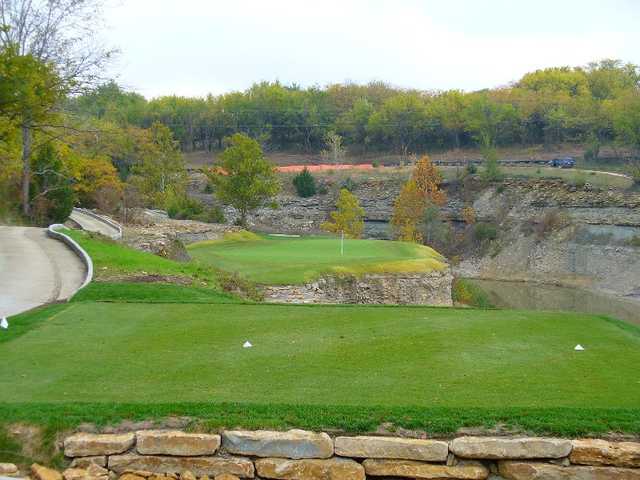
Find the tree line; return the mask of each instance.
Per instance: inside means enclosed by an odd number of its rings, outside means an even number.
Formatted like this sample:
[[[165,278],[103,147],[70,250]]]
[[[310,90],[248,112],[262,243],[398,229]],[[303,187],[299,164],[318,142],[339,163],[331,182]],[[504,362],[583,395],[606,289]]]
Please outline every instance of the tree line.
[[[26,2],[0,1],[0,219],[45,224],[66,219],[71,208],[78,204],[113,212],[125,206],[148,205],[175,211],[197,210],[186,194],[187,174],[182,152],[197,150],[217,150],[236,145],[236,150],[255,151],[256,147],[237,139],[248,138],[263,150],[326,151],[336,158],[346,147],[351,153],[374,152],[420,153],[437,148],[481,146],[490,166],[497,146],[568,142],[589,142],[595,155],[600,144],[614,142],[640,150],[640,71],[637,66],[610,59],[580,67],[551,68],[530,73],[509,86],[476,92],[446,91],[442,92],[398,89],[378,81],[366,85],[344,84],[306,88],[265,82],[256,84],[247,90],[203,98],[163,97],[148,100],[100,76],[114,52],[91,41],[99,23],[101,0],[37,0]],[[222,169],[230,173],[234,165],[224,165],[231,153],[222,158]],[[224,177],[211,182],[224,192]],[[220,217],[219,212],[201,212],[211,218]],[[240,209],[252,207],[251,201],[244,199]],[[265,179],[265,189],[270,192],[275,188]],[[268,168],[259,167],[256,174],[264,175]]]
[[[0,0],[0,222],[26,222],[44,225],[66,220],[73,206],[79,204],[112,212],[126,204],[143,204],[164,206],[168,198],[184,198],[186,171],[179,147],[168,127],[157,121],[141,128],[131,122],[114,122],[97,115],[78,115],[72,106],[100,91],[107,82],[101,75],[115,52],[94,41],[94,33],[100,26],[102,0],[36,0],[28,1]]]
[[[222,149],[225,138],[235,133],[243,133],[257,140],[265,150],[316,152],[331,149],[337,135],[343,146],[353,153],[372,152],[419,153],[430,150],[469,147],[552,145],[568,142],[588,144],[596,157],[600,145],[613,142],[635,149],[640,148],[640,67],[617,60],[603,60],[579,67],[553,67],[529,73],[508,86],[466,93],[458,90],[428,91],[395,88],[382,82],[373,82],[366,85],[344,84],[305,88],[267,82],[257,83],[245,91],[201,98],[167,96],[147,100],[141,95],[123,90],[115,82],[108,83],[89,93],[70,100],[72,110],[79,114],[125,126],[149,127],[156,121],[168,127],[184,152]]]

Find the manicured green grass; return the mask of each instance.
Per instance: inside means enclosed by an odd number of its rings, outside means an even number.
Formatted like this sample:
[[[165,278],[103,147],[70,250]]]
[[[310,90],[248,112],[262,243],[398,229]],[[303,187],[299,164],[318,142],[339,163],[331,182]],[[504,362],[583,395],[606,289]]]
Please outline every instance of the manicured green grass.
[[[120,283],[101,282],[90,284],[76,294],[73,298],[73,302],[83,302],[90,301],[128,303],[209,303],[240,303],[239,299],[229,294],[219,292],[211,289],[176,285],[163,283],[138,283],[124,282]]]
[[[116,278],[120,280],[130,275],[159,275],[179,277],[191,280],[200,284],[204,283],[209,287],[217,287],[217,282],[215,269],[201,265],[197,265],[191,262],[185,263],[178,262],[145,252],[133,249],[111,240],[81,231],[67,230],[65,232],[80,244],[91,257],[94,264],[95,277],[100,280]]]
[[[498,425],[507,431],[576,437],[614,432],[640,435],[640,409],[560,408],[512,408],[385,407],[373,406],[312,405],[234,403],[206,403],[202,402],[150,404],[121,403],[0,403],[0,451],[3,447],[1,430],[3,423],[28,423],[44,426],[49,433],[72,429],[82,424],[93,424],[99,427],[118,424],[123,421],[153,420],[161,423],[169,417],[191,417],[190,427],[199,431],[223,428],[276,429],[300,428],[319,431],[324,430],[342,431],[352,433],[373,432],[384,424],[388,429],[401,428],[426,431],[429,435],[450,435],[465,427],[493,429]],[[4,453],[4,460],[12,462],[11,457]],[[9,445],[4,450],[16,450]]]
[[[164,304],[123,304],[80,302],[53,309],[51,317],[43,319],[39,310],[37,323],[29,314],[13,319],[15,328],[24,322],[30,328],[0,345],[0,356],[6,368],[0,369],[0,402],[112,402],[152,404],[182,402],[241,402],[271,404],[446,408],[637,408],[640,390],[637,366],[640,361],[640,334],[637,328],[598,317],[561,313],[410,307],[384,307]],[[587,348],[583,353],[572,350],[578,342]],[[251,349],[241,348],[246,339],[254,343]]]
[[[421,272],[441,269],[445,267],[443,258],[436,252],[428,247],[410,243],[375,240],[344,240],[344,255],[341,255],[340,239],[331,237],[306,237],[300,238],[258,237],[252,238],[231,238],[225,241],[203,242],[188,246],[189,253],[198,263],[237,273],[254,282],[266,284],[299,284],[315,280],[325,273],[338,274],[355,274],[393,272]]]

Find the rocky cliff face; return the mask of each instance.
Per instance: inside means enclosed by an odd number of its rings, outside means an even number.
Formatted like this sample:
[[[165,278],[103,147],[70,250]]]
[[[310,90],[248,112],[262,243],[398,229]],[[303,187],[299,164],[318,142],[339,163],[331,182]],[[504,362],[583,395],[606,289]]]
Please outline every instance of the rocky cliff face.
[[[303,285],[271,286],[265,287],[265,300],[278,303],[313,303],[346,304],[402,304],[452,306],[451,292],[452,276],[448,269],[441,272],[402,274],[372,274],[359,277],[344,277],[326,276],[315,282]]]
[[[640,249],[635,239],[640,239],[640,193],[572,187],[557,181],[512,181],[506,183],[501,194],[494,188],[485,189],[473,203],[479,218],[500,223],[501,237],[491,255],[470,255],[455,270],[458,275],[486,278],[535,281],[585,287],[621,296],[640,297]],[[541,236],[528,230],[526,226],[539,222],[553,210],[564,216],[566,220],[560,227]]]
[[[309,198],[302,198],[289,191],[285,191],[277,197],[278,209],[265,208],[259,209],[249,217],[249,223],[254,227],[264,231],[284,233],[319,233],[321,223],[327,220],[330,212],[334,210],[339,188],[335,186],[325,194],[319,194]],[[386,226],[392,215],[393,203],[401,188],[404,177],[381,179],[372,178],[358,182],[353,189],[353,193],[357,196],[366,213],[367,224],[364,232],[371,237],[390,238]],[[194,172],[191,187],[191,195],[208,204],[214,203],[212,195],[199,193],[205,186],[204,179]],[[223,209],[228,223],[233,223],[237,218],[237,213],[233,208],[225,207]]]

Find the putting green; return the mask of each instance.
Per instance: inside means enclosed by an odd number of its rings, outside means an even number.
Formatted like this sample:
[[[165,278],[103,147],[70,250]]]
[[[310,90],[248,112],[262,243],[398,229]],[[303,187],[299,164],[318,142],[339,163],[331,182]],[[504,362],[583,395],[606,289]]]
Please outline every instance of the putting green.
[[[188,246],[189,253],[197,262],[231,272],[235,272],[252,281],[265,284],[299,284],[315,280],[324,274],[348,274],[414,272],[424,272],[444,269],[446,265],[443,257],[431,248],[411,243],[376,240],[362,240],[344,239],[343,250],[340,238],[326,237],[307,237],[297,238],[275,237],[261,237],[251,234],[238,235],[231,234],[224,241],[202,242]]]

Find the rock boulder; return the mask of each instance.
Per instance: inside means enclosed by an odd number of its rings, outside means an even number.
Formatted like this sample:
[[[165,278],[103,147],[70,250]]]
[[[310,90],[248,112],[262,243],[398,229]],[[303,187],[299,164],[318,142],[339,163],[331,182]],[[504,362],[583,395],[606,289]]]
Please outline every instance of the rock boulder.
[[[255,464],[258,475],[262,478],[285,480],[365,480],[365,472],[363,466],[353,460],[336,458],[328,459],[308,459],[294,460],[278,458],[267,458],[256,460]]]
[[[462,462],[454,466],[441,465],[405,460],[395,460],[367,459],[363,463],[367,476],[398,477],[402,478],[423,479],[451,479],[474,480],[483,480],[489,477],[489,471],[485,466],[478,462]]]
[[[57,471],[43,466],[38,464],[33,464],[31,467],[31,471],[32,477],[36,480],[63,480],[62,474]]]
[[[332,456],[334,451],[332,439],[325,433],[317,433],[300,430],[291,430],[287,432],[261,431],[224,431],[223,436],[223,447],[226,451],[234,454],[264,457],[278,457],[294,459],[311,458],[328,458]]]
[[[335,454],[344,457],[390,459],[400,459],[442,462],[446,461],[448,454],[448,443],[443,441],[363,436],[357,437],[336,437],[335,442]]]
[[[140,454],[153,455],[196,456],[211,455],[215,454],[219,447],[221,439],[219,435],[215,435],[194,433],[186,433],[179,431],[154,431],[150,430],[137,432],[136,437],[136,449]]]
[[[64,454],[68,457],[84,457],[108,455],[119,454],[129,450],[133,445],[135,441],[135,436],[133,433],[113,434],[103,434],[79,433],[66,438],[64,442]]]
[[[507,461],[499,463],[499,474],[507,480],[592,480],[640,480],[640,470],[612,467],[574,466],[567,467],[544,463],[530,463]]]
[[[489,437],[461,437],[453,440],[450,444],[450,450],[457,456],[462,458],[481,459],[550,459],[567,457],[572,449],[571,441],[567,440],[550,438],[511,438]]]
[[[183,471],[188,470],[197,476],[208,476],[213,477],[224,473],[236,475],[241,478],[254,478],[254,465],[249,459],[234,457],[180,457],[146,456],[126,454],[122,455],[111,456],[108,461],[109,469],[119,474],[129,472],[142,471],[151,472],[155,474],[178,474]]]
[[[640,467],[640,443],[630,442],[610,442],[603,440],[584,439],[573,441],[573,448],[570,457],[571,463],[585,465],[607,465],[636,468]]]

